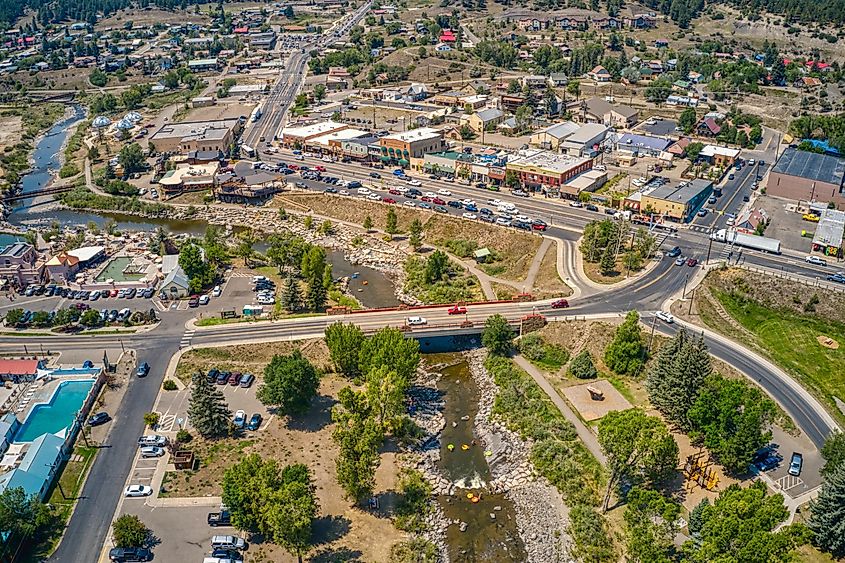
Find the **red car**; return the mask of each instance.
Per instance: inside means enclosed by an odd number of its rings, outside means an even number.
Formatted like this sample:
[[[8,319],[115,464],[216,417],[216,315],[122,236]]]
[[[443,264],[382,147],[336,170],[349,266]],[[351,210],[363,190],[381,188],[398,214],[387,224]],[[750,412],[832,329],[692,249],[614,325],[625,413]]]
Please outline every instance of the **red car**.
[[[109,297],[112,298],[117,297],[119,293],[119,290],[115,289],[111,289],[109,293]]]
[[[292,170],[299,170],[299,166],[295,164],[290,164],[286,167]]]
[[[199,305],[199,296],[195,295],[194,295],[189,298],[188,303],[189,307],[194,308],[198,307]]]
[[[390,189],[388,193],[392,195],[401,195],[401,192],[398,190],[394,189]]]
[[[432,200],[433,199],[427,196],[424,196],[420,198],[421,201],[426,202],[431,202]]]
[[[326,172],[326,168],[324,166],[318,165],[314,167],[315,169],[316,170],[320,172]]]
[[[383,197],[382,200],[382,202],[390,204],[395,204],[396,202],[396,200],[392,198],[387,197]]]
[[[462,306],[461,306],[456,305],[448,309],[448,314],[451,315],[462,315],[467,313],[467,308]]]
[[[569,304],[567,300],[565,299],[560,299],[556,300],[551,303],[551,307],[554,309],[564,308],[568,308]]]
[[[693,267],[697,265],[697,259],[693,258],[689,258],[687,261],[687,265],[690,267]]]
[[[242,374],[238,372],[234,372],[232,373],[231,373],[228,379],[228,384],[231,386],[235,386],[239,385],[240,382],[242,377]]]
[[[437,205],[446,205],[446,201],[441,198],[437,197],[436,197],[432,199],[432,202]]]

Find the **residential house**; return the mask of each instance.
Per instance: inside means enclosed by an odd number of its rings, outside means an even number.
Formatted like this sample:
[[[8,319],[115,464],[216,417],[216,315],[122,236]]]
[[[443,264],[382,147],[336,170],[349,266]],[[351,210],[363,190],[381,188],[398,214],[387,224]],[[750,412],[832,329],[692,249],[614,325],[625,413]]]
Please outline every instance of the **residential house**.
[[[480,134],[484,131],[487,131],[501,123],[505,118],[504,112],[498,109],[492,108],[487,108],[461,117],[461,124],[467,124],[475,133]]]
[[[639,114],[638,110],[626,105],[611,103],[600,97],[594,97],[583,101],[580,105],[580,113],[577,109],[573,109],[573,115],[585,122],[591,122],[602,123],[608,126],[618,128],[629,128],[635,124],[639,118]]]
[[[569,80],[565,73],[562,72],[550,73],[549,81],[550,85],[554,87],[564,87],[568,85]]]
[[[656,23],[656,17],[652,14],[633,14],[623,18],[623,25],[628,28],[637,29],[649,29],[655,27]]]
[[[759,209],[748,209],[741,212],[737,218],[735,224],[736,229],[751,234],[755,233],[759,225],[767,225],[769,218],[767,212],[763,208]]]
[[[657,49],[664,48],[668,48],[670,42],[666,39],[663,38],[655,40],[654,45]]]
[[[621,29],[623,26],[623,20],[617,17],[611,16],[592,18],[591,21],[592,25],[597,29],[611,31]]]
[[[718,135],[722,128],[712,117],[704,117],[696,126],[696,131],[698,135],[706,137],[714,137]]]
[[[597,82],[611,82],[612,77],[609,71],[601,65],[598,65],[586,74],[588,78]]]
[[[527,75],[522,77],[521,82],[523,88],[534,89],[540,89],[544,88],[547,84],[547,77],[540,75]]]

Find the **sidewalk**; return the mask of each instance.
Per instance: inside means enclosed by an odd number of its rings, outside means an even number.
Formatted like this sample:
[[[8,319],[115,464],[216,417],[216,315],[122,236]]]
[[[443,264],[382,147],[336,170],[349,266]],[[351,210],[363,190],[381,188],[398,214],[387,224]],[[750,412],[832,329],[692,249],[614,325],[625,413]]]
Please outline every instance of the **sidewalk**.
[[[596,458],[602,465],[606,465],[607,461],[598,442],[597,437],[577,416],[540,371],[521,355],[516,355],[512,358],[515,364],[528,373],[540,387],[549,397],[555,405],[569,422],[573,424],[578,435],[581,440],[587,448]]]

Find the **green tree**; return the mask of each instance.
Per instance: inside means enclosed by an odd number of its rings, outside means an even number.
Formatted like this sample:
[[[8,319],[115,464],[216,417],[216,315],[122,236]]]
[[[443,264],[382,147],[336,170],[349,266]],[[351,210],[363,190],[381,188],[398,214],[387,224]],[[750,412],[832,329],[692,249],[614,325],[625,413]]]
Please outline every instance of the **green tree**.
[[[415,252],[422,246],[422,240],[423,226],[421,222],[418,218],[414,218],[409,228],[409,243]]]
[[[806,527],[797,523],[773,532],[790,514],[783,503],[782,495],[767,495],[766,483],[759,481],[744,489],[735,483],[719,494],[713,506],[705,507],[702,514],[703,523],[699,540],[689,540],[684,546],[685,559],[693,563],[710,563],[715,561],[760,563],[792,561],[793,550],[807,541]]]
[[[611,274],[615,271],[615,253],[612,246],[607,246],[602,253],[599,265],[600,274],[607,276]]]
[[[712,371],[709,353],[703,338],[690,336],[683,327],[674,337],[659,350],[654,364],[647,374],[646,385],[651,403],[671,422],[686,430],[690,428],[688,413],[697,399],[702,385]]]
[[[426,284],[431,284],[441,280],[448,274],[448,256],[443,252],[439,250],[435,250],[426,260],[424,274],[424,280]]]
[[[108,77],[105,72],[96,67],[89,76],[89,81],[92,85],[100,88],[105,86],[108,82]]]
[[[373,227],[373,222],[370,216],[368,214],[364,219],[362,227],[367,231],[370,231]]]
[[[645,343],[639,325],[639,314],[635,311],[630,311],[626,316],[625,320],[616,330],[614,337],[605,350],[604,361],[608,368],[618,374],[635,376],[642,370],[645,358]]]
[[[125,173],[133,173],[144,169],[145,162],[142,150],[138,143],[130,143],[122,148],[118,155],[118,162],[123,166]]]
[[[314,96],[318,101],[322,101],[326,95],[326,86],[322,84],[316,84],[313,90]]]
[[[398,223],[397,216],[395,211],[392,207],[388,209],[386,220],[385,232],[391,235],[397,234],[398,230]]]
[[[612,490],[624,481],[652,483],[665,479],[674,471],[678,464],[678,446],[663,422],[658,417],[648,416],[637,408],[611,412],[602,418],[599,424],[598,441],[607,459],[608,480],[602,507],[607,512]]]
[[[151,532],[141,520],[135,515],[130,515],[126,514],[117,518],[112,524],[113,540],[116,547],[142,547],[150,540]]]
[[[325,331],[325,339],[335,370],[350,378],[360,375],[360,354],[365,338],[360,328],[353,324],[345,324],[341,322],[337,322],[328,326]]]
[[[772,434],[768,429],[777,412],[775,404],[757,388],[741,380],[728,379],[718,375],[712,375],[707,380],[695,402],[688,412],[688,416],[691,426],[690,434],[694,441],[701,441],[728,471],[740,473],[745,471],[752,460],[754,453],[770,441]]]
[[[683,110],[679,118],[679,125],[683,130],[687,134],[691,133],[695,126],[697,122],[697,116],[696,112],[694,108],[687,108]]]
[[[319,388],[319,378],[316,368],[303,356],[299,350],[295,350],[289,355],[274,355],[270,362],[265,368],[263,382],[258,388],[256,396],[263,404],[275,406],[280,415],[288,415],[301,414],[307,411]]]
[[[825,463],[821,470],[822,475],[826,477],[833,474],[838,467],[845,465],[845,433],[837,430],[828,436],[821,450],[821,456],[825,459]]]
[[[825,472],[825,480],[816,500],[812,501],[810,509],[811,515],[808,525],[814,534],[814,544],[834,557],[839,558],[845,556],[845,464],[840,464]]]
[[[325,308],[328,298],[326,287],[324,286],[322,278],[318,279],[312,279],[309,283],[306,298],[309,308],[313,311],[317,312],[321,311]]]
[[[40,499],[34,494],[30,495],[26,493],[22,487],[4,488],[0,495],[0,529],[24,541],[42,529],[49,525],[51,520],[49,508],[46,504],[41,503]]]
[[[507,356],[513,349],[513,341],[516,335],[503,315],[496,314],[486,319],[484,329],[482,333],[482,345],[487,348],[490,354],[500,356]]]
[[[598,376],[598,372],[593,362],[590,352],[586,349],[583,349],[572,361],[568,369],[569,373],[579,379],[593,379]]]
[[[311,244],[303,254],[300,269],[302,277],[311,284],[312,281],[317,280],[322,283],[323,276],[326,265],[326,256],[325,251],[322,247]]]
[[[425,518],[430,511],[430,501],[432,493],[432,488],[421,472],[405,468],[400,472],[398,488],[400,499],[396,508],[396,527],[402,530],[414,533],[420,533],[426,529]]]
[[[391,327],[384,327],[363,342],[359,358],[359,373],[368,374],[375,368],[386,366],[396,371],[398,376],[404,380],[409,381],[413,378],[420,361],[419,342],[412,338],[406,338],[404,333],[399,329]]]
[[[410,380],[398,376],[396,371],[385,365],[381,365],[370,370],[366,377],[365,393],[372,414],[382,428],[389,426],[391,422],[403,413],[405,396],[410,384]]]
[[[297,313],[302,307],[302,297],[298,281],[290,274],[286,279],[285,286],[281,295],[281,306],[289,313]]]
[[[660,492],[635,487],[627,494],[627,505],[624,515],[627,560],[633,563],[670,563],[675,560],[673,556],[675,536],[679,530],[676,522],[680,515],[680,506],[664,497]]]
[[[379,449],[383,441],[383,432],[376,420],[369,415],[366,398],[363,392],[356,392],[347,387],[339,392],[339,405],[335,406],[332,412],[332,419],[336,423],[333,438],[339,449],[336,461],[336,473],[338,482],[343,489],[346,497],[356,503],[360,503],[372,495],[375,484],[375,472],[379,463]]]
[[[228,407],[223,394],[216,386],[209,382],[206,376],[199,371],[192,377],[191,392],[187,414],[192,425],[200,435],[206,438],[221,437],[228,433],[231,412]]]
[[[692,162],[695,162],[698,158],[701,151],[704,147],[704,144],[700,142],[692,142],[687,146],[686,151],[687,158]]]
[[[199,293],[203,288],[212,284],[214,280],[214,272],[210,264],[203,258],[203,254],[199,247],[191,242],[182,246],[180,250],[178,262],[180,266],[188,278],[191,292]]]
[[[704,521],[704,512],[710,505],[709,499],[704,498],[696,505],[690,513],[688,528],[691,533],[696,536],[699,535],[703,527]]]
[[[617,560],[613,542],[608,532],[604,517],[593,509],[590,505],[579,503],[574,506],[570,513],[569,531],[574,540],[572,555],[577,561],[582,561],[586,563],[609,563]]]

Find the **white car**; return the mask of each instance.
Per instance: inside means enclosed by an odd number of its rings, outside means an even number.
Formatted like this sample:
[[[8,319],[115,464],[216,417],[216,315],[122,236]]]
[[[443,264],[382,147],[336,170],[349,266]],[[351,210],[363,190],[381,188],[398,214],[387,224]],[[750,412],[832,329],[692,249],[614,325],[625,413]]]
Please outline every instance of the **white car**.
[[[503,217],[497,217],[495,222],[497,223],[495,224],[506,226],[510,226],[512,222],[508,219]]]
[[[408,183],[409,185],[417,187],[422,185],[422,184],[419,180],[413,179],[412,179],[408,181]]]
[[[152,494],[152,488],[148,486],[144,485],[130,485],[125,488],[124,493],[124,497],[137,497],[148,496]]]
[[[439,195],[434,192],[428,191],[424,193],[424,197],[432,198],[432,199],[437,197],[437,195]]]
[[[472,220],[477,219],[477,215],[473,213],[468,212],[464,212],[462,215],[463,218]]]
[[[372,193],[366,196],[368,200],[377,201],[381,201],[381,197],[376,194]]]
[[[238,428],[243,428],[246,423],[246,414],[244,410],[237,410],[233,418],[233,424]]]
[[[439,189],[437,193],[440,195],[447,196],[451,196],[452,194],[452,192],[446,189]]]
[[[423,317],[419,316],[412,316],[406,318],[406,324],[410,326],[422,326],[427,324],[427,320]]]
[[[807,263],[816,265],[821,266],[826,266],[827,262],[823,259],[819,257],[811,255],[807,255],[805,259]]]
[[[408,188],[404,186],[395,186],[390,189],[393,189],[397,191],[401,194],[404,194],[408,192]]]
[[[501,200],[497,199],[489,199],[488,202],[491,205],[498,207],[504,204],[503,203]]]
[[[147,435],[141,436],[138,440],[138,445],[142,447],[147,446],[157,446],[161,447],[167,444],[167,437],[160,435]]]
[[[461,200],[461,203],[465,206],[471,205],[475,206],[476,204],[477,203],[473,200],[468,198],[466,199]]]
[[[344,189],[339,191],[339,195],[345,196],[349,196],[350,194],[350,192],[349,191]]]
[[[667,312],[661,310],[655,313],[655,317],[669,324],[674,323],[674,316]]]
[[[161,457],[166,452],[163,448],[156,446],[145,446],[140,449],[141,458]]]
[[[208,304],[210,300],[210,296],[208,294],[204,294],[199,297],[199,304],[202,305],[206,305]]]
[[[570,201],[569,204],[569,206],[575,208],[579,208],[583,207],[583,203],[579,201]]]
[[[222,288],[218,285],[213,288],[212,292],[212,296],[215,297],[220,297],[222,293]]]
[[[403,201],[403,205],[407,207],[416,207],[416,203],[414,201],[408,200],[404,202]]]
[[[370,190],[368,188],[364,187],[359,187],[361,188],[357,188],[356,192],[359,194],[369,194],[370,192]]]
[[[518,221],[525,222],[531,222],[530,218],[528,216],[524,215],[517,215],[516,218]]]
[[[329,156],[325,156],[320,159],[324,162],[328,163],[332,163],[333,162],[332,158],[328,157]]]

